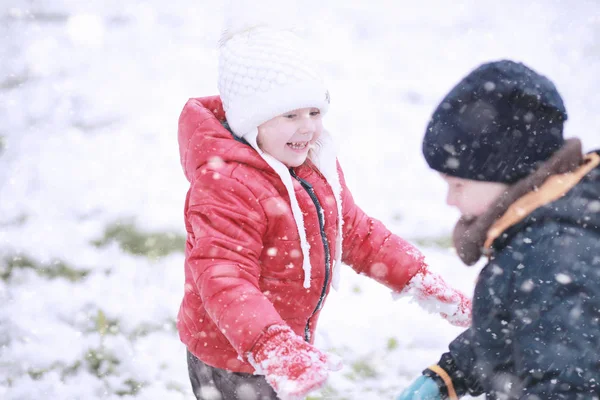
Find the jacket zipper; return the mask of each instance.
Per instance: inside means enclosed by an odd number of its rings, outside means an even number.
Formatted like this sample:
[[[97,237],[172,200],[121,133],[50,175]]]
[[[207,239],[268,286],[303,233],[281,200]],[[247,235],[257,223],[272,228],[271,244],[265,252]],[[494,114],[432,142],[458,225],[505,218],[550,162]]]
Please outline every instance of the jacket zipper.
[[[305,341],[309,342],[311,338],[309,326],[312,318],[320,309],[324,301],[330,278],[330,262],[331,264],[329,245],[325,232],[324,219],[324,211],[313,189],[312,185],[303,179],[297,176],[295,172],[290,168],[290,173],[292,177],[299,181],[302,187],[306,190],[316,207],[320,230],[320,233],[325,253],[325,279],[319,300],[316,307],[307,321],[305,328]]]

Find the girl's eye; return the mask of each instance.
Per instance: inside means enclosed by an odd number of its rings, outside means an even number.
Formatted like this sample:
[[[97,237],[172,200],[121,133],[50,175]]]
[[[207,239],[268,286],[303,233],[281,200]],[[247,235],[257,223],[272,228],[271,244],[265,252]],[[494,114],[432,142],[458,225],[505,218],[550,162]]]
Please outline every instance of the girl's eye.
[[[315,116],[320,114],[320,110],[315,110],[317,111],[313,111],[309,114],[312,116]]]
[[[288,114],[284,115],[284,118],[292,119],[297,115],[295,114]]]

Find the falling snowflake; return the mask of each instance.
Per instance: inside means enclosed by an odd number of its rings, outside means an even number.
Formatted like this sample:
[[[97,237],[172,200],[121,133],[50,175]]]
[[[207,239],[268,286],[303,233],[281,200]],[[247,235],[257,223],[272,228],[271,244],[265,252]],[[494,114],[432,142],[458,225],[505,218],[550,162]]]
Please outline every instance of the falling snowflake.
[[[565,285],[570,283],[572,282],[572,278],[566,274],[560,273],[556,275],[556,281],[558,281],[560,283]]]

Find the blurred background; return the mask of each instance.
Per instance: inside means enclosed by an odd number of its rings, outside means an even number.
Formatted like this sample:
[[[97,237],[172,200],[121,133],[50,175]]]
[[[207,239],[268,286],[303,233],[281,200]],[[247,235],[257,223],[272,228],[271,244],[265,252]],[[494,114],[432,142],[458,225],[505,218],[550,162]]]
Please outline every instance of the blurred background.
[[[0,399],[192,399],[184,353],[174,325],[183,289],[183,204],[188,185],[180,167],[176,132],[179,113],[188,98],[216,94],[218,44],[224,10],[222,1],[146,0],[3,0],[0,6]],[[600,1],[553,1],[434,0],[383,2],[360,0],[306,1],[297,4],[303,27],[322,62],[333,102],[325,123],[339,143],[340,160],[358,205],[424,250],[432,267],[465,292],[471,292],[480,265],[467,269],[453,256],[449,234],[458,215],[445,205],[445,186],[435,173],[427,169],[419,145],[430,114],[447,91],[466,74],[483,62],[505,58],[521,61],[553,80],[564,98],[569,115],[565,136],[582,138],[586,150],[600,148]],[[342,355],[346,364],[313,399],[390,399],[442,353],[460,330],[404,300],[393,301],[388,290],[348,270],[343,271],[341,290],[331,294],[322,315],[317,345]]]

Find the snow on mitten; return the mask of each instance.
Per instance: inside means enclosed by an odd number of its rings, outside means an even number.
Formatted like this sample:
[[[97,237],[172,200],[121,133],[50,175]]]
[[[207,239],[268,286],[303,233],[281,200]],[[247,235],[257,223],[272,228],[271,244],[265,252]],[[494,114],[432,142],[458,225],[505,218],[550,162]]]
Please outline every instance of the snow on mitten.
[[[400,297],[410,297],[420,305],[424,309],[433,313],[438,313],[452,324],[456,326],[467,327],[471,325],[471,300],[462,293],[451,287],[438,275],[430,272],[427,268],[424,268],[412,278],[404,289],[395,296]]]
[[[322,352],[312,345],[304,341],[301,337],[297,335],[288,326],[275,325],[268,328],[265,334],[261,337],[248,356],[249,363],[256,369],[255,374],[264,375],[267,381],[274,389],[280,399],[285,400],[295,400],[304,399],[309,392],[321,388],[327,380],[329,370],[339,370],[342,363]]]

